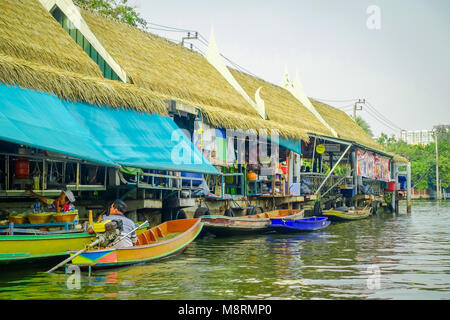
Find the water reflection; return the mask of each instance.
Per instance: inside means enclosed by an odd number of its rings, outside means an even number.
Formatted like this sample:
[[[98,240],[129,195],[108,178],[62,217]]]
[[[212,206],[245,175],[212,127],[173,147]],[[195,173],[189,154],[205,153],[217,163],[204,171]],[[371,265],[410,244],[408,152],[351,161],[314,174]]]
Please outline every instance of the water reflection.
[[[403,212],[399,215],[381,214],[366,220],[332,224],[325,230],[307,233],[283,235],[279,234],[226,238],[205,238],[194,241],[185,252],[174,258],[155,263],[102,271],[94,271],[90,277],[84,272],[81,277],[81,290],[69,289],[66,284],[68,276],[61,272],[50,274],[43,273],[47,268],[18,268],[0,274],[0,299],[365,299],[433,299],[450,298],[450,210],[448,202],[439,206],[426,202],[414,203],[412,216]],[[368,289],[367,280],[370,275],[367,268],[375,264],[381,271],[380,290]]]

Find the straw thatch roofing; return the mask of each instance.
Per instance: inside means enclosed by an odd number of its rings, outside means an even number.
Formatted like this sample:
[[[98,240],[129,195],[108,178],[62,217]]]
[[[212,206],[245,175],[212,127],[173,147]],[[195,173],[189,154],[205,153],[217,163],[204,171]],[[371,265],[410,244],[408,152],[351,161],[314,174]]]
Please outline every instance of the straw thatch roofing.
[[[410,161],[406,158],[402,156],[398,155],[394,155],[393,160],[393,162],[398,163],[408,164],[409,162]]]
[[[288,138],[303,139],[308,139],[308,135],[302,126],[290,126],[285,123],[274,120],[264,121],[247,102],[202,55],[185,48],[168,40],[96,13],[81,9],[82,15],[92,31],[111,55],[127,73],[135,85],[170,97],[175,100],[198,107],[205,120],[215,126],[236,129],[278,129],[281,135]]]
[[[289,92],[283,88],[245,73],[229,68],[230,72],[250,97],[254,97],[256,90],[261,86],[260,96],[264,101],[266,113],[271,120],[293,128],[301,128],[307,132],[312,133],[331,136],[331,131],[327,128],[298,100]]]
[[[355,122],[348,114],[341,110],[335,108],[323,103],[316,100],[310,98],[311,102],[316,109],[321,115],[328,124],[336,131],[339,137],[346,140],[353,141],[360,144],[383,152],[383,147],[380,145],[373,139],[359,126]]]
[[[102,77],[102,73],[97,65],[78,45],[74,45],[72,38],[66,33],[56,21],[37,0],[1,0],[0,28],[0,53],[13,57],[59,69],[94,76]]]
[[[277,129],[284,138],[309,140],[308,133],[331,136],[331,132],[321,124],[319,120],[285,89],[244,73],[231,69],[233,75],[250,97],[254,97],[256,90],[262,86],[261,97],[265,102],[266,110],[269,120],[263,120],[247,102],[220,74],[202,55],[182,47],[163,38],[95,13],[81,9],[81,13],[92,31],[108,52],[130,77],[131,84],[105,79],[97,65],[42,6],[37,0],[2,0],[0,20],[0,82],[47,92],[60,98],[100,105],[135,109],[140,111],[167,114],[166,100],[177,100],[198,107],[204,119],[216,127],[240,129]],[[383,149],[343,112],[317,101],[311,100],[317,110],[342,139],[350,140],[378,150]]]
[[[46,92],[71,101],[82,101],[97,105],[130,108],[147,112],[167,113],[163,95],[158,95],[148,90],[144,90],[132,85],[110,80],[104,78],[98,66],[72,39],[56,21],[42,6],[37,0],[2,0],[0,19],[0,81],[5,84],[18,86]]]

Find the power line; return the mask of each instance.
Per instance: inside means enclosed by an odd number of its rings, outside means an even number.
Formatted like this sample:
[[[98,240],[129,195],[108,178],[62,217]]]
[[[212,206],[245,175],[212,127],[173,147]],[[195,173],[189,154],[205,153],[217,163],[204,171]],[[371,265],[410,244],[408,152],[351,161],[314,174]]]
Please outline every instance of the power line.
[[[375,114],[371,112],[368,111],[371,109],[363,109],[374,118],[380,122],[380,123],[394,131],[398,131],[398,128],[396,128],[390,125]]]
[[[325,99],[320,98],[316,98],[312,97],[312,99],[323,101],[332,102],[349,102],[358,100],[358,98],[351,99],[341,100]]]
[[[367,100],[367,105],[369,108],[370,109],[382,118],[386,122],[392,126],[393,126],[401,130],[403,130],[403,129],[394,123],[389,119],[386,117],[380,112],[372,105]]]
[[[150,29],[161,31],[172,32],[193,32],[197,33],[198,37],[196,40],[207,47],[209,46],[209,41],[200,33],[194,30],[185,29],[177,28],[159,24],[151,23],[147,23],[161,28],[147,27]],[[233,66],[243,72],[258,78],[258,76],[241,66],[222,54],[220,54],[221,56]],[[205,52],[196,46],[194,44],[194,46],[198,51],[204,55],[205,55]],[[169,39],[172,40],[173,42],[173,39]],[[176,41],[179,42],[181,41]]]
[[[349,104],[342,106],[337,107],[337,109],[343,110],[346,109],[353,108],[353,104],[354,105],[352,102],[351,104]]]
[[[153,25],[159,27],[166,28],[164,29],[169,29],[174,32],[197,32],[194,30],[184,29],[168,26],[159,24],[151,23],[150,22],[146,24]]]

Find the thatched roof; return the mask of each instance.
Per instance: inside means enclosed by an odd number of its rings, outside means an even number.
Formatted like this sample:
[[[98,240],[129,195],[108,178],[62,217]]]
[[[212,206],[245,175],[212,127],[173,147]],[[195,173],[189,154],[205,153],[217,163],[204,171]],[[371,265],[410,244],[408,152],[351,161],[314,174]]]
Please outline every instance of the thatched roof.
[[[42,6],[37,0],[2,0],[0,19],[0,81],[5,84],[18,86],[46,92],[71,101],[81,101],[102,106],[123,107],[148,112],[156,112],[162,114],[167,114],[167,109],[164,101],[167,97],[156,94],[149,90],[144,90],[132,85],[110,80],[104,78],[98,66],[72,39],[50,14]]]
[[[331,131],[327,128],[298,100],[289,92],[283,88],[245,73],[229,68],[233,76],[238,82],[250,97],[254,97],[256,90],[261,87],[260,95],[264,102],[267,114],[270,120],[294,128],[301,128],[307,132],[312,133],[331,136]]]
[[[395,163],[408,164],[409,162],[410,161],[406,158],[402,156],[398,155],[394,155],[393,160]]]
[[[96,13],[81,9],[82,15],[92,31],[111,55],[131,78],[134,84],[199,108],[205,120],[214,125],[220,127],[238,129],[278,129],[281,135],[288,138],[307,139],[308,137],[303,127],[298,125],[294,126],[274,120],[263,120],[258,114],[248,103],[201,54],[192,51],[166,39]],[[253,92],[250,96],[254,96]]]
[[[262,86],[261,97],[265,102],[266,110],[269,120],[263,120],[247,102],[201,54],[192,51],[163,38],[95,13],[80,8],[82,15],[92,31],[108,52],[125,71],[131,80],[131,84],[105,79],[97,65],[42,6],[37,0],[2,0],[0,20],[0,82],[47,92],[63,99],[86,102],[102,106],[121,107],[167,115],[166,100],[176,100],[198,107],[206,121],[217,127],[240,129],[277,129],[283,137],[308,140],[308,133],[331,136],[331,132],[308,110],[285,89],[249,75],[232,69],[229,70],[252,99],[257,89]],[[311,100],[317,110],[342,139],[350,140],[378,150],[383,149],[343,112],[317,101]]]
[[[74,45],[72,38],[66,33],[51,15],[37,0],[1,0],[0,28],[0,53],[31,62],[44,65],[62,70],[80,73],[86,75],[102,77],[102,73],[97,65],[78,45]]]
[[[310,98],[311,102],[316,109],[321,115],[328,124],[336,131],[339,137],[346,140],[353,141],[362,145],[381,151],[383,151],[383,147],[380,145],[372,138],[359,126],[355,122],[348,114],[343,111],[318,101]]]

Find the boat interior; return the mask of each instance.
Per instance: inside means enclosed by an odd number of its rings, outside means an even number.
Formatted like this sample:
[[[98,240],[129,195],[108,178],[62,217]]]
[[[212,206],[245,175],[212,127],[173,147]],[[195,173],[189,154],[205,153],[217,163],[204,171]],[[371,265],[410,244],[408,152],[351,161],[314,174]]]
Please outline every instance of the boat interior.
[[[164,241],[171,239],[184,232],[193,226],[199,219],[184,219],[182,220],[176,220],[168,221],[159,225],[149,229],[137,235],[138,240],[134,246],[146,245]]]
[[[253,215],[246,216],[246,218],[250,218],[261,219],[277,217],[289,216],[297,213],[301,211],[300,209],[280,209],[282,210],[278,210],[261,213]]]

